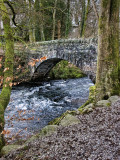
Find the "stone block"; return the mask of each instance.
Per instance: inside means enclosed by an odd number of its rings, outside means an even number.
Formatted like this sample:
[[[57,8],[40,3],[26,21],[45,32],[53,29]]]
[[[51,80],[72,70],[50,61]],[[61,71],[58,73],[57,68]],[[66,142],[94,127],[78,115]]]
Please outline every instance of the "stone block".
[[[111,105],[110,101],[106,100],[100,100],[102,101],[98,101],[96,104],[96,107],[109,107]]]
[[[120,97],[116,95],[114,96],[112,96],[108,99],[111,103],[115,103],[119,98],[120,100]]]
[[[60,125],[65,126],[73,125],[76,124],[80,123],[80,120],[76,117],[69,114],[68,114],[61,120]]]

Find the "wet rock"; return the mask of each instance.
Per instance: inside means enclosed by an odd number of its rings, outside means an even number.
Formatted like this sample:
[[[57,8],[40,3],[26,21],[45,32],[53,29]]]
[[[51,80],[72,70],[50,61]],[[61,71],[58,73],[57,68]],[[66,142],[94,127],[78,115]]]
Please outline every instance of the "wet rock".
[[[76,117],[69,114],[68,114],[61,120],[60,125],[63,126],[67,126],[76,124],[80,123],[79,119]]]

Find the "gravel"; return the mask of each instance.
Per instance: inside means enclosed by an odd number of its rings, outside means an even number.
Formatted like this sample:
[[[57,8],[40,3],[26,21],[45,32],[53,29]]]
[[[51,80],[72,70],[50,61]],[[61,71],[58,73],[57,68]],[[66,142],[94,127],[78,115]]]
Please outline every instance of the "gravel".
[[[67,127],[64,127],[60,126],[57,131],[57,132],[49,136],[43,137],[44,138],[39,138],[34,141],[29,143],[27,147],[23,149],[19,149],[10,153],[10,154],[0,159],[7,160],[120,160],[120,98],[118,101],[113,104],[109,107],[101,107],[94,109],[94,111],[87,114],[81,115],[77,115],[77,118],[79,118],[81,123]]]

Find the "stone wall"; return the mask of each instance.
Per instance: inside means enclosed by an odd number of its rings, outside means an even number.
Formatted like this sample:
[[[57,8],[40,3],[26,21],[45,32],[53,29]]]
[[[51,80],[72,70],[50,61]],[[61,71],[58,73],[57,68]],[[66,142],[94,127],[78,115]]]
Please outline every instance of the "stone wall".
[[[54,66],[61,60],[66,60],[80,68],[81,70],[91,78],[95,77],[96,70],[97,54],[97,40],[95,39],[69,39],[67,40],[58,40],[41,42],[37,42],[33,44],[29,45],[26,51],[29,52],[29,60],[30,62],[32,58],[36,59],[40,59],[42,57],[46,57],[46,60],[42,62],[37,62],[35,66],[31,67],[31,75],[32,79],[36,79],[38,80],[45,76],[51,69]]]

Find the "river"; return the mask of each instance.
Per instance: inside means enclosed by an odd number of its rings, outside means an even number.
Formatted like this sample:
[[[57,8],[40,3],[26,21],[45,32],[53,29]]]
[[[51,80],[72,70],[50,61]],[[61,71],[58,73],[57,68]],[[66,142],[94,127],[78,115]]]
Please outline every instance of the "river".
[[[93,85],[92,81],[86,77],[79,79],[57,80],[53,80],[48,82],[44,82],[39,86],[17,86],[12,89],[12,92],[10,102],[5,112],[5,129],[9,133],[5,135],[6,141],[9,142],[13,142],[20,139],[26,139],[32,135],[36,133],[42,128],[48,124],[48,122],[49,122],[55,118],[60,116],[61,114],[67,110],[75,110],[81,106],[88,98],[89,92],[89,87]]]

